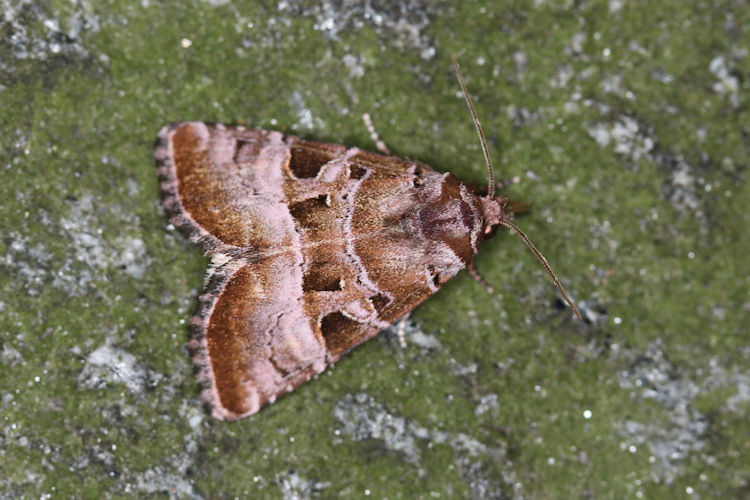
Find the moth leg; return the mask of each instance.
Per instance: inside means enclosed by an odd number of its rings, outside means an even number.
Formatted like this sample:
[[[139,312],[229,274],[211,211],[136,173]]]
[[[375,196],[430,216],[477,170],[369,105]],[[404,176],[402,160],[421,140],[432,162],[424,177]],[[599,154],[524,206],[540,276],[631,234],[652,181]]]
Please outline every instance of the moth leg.
[[[405,336],[407,323],[410,316],[411,312],[406,312],[408,313],[404,314],[398,322],[396,331],[398,340],[399,340],[399,344],[402,348],[406,348],[406,343]]]
[[[480,285],[484,287],[487,292],[491,294],[494,293],[494,289],[481,275],[477,269],[474,260],[470,264],[467,269],[470,274]]]
[[[362,117],[365,125],[370,135],[371,140],[375,143],[377,149],[382,153],[389,156],[392,156],[392,152],[390,150],[386,145],[379,137],[374,127],[369,113],[362,114]]]

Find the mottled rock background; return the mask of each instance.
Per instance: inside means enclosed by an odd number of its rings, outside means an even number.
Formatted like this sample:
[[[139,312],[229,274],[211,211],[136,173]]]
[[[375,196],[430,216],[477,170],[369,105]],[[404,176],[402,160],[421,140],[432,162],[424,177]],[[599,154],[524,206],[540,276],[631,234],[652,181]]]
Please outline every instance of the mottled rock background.
[[[123,496],[197,498],[737,498],[750,496],[750,217],[749,6],[744,1],[413,1],[404,4],[379,0],[246,2],[0,0],[0,495],[4,498],[111,498]],[[254,416],[232,424],[212,420],[201,409],[185,346],[187,324],[207,260],[168,224],[161,209],[152,152],[156,132],[168,121],[195,119],[279,129],[313,139],[374,148],[360,116],[367,111],[392,150],[479,184],[486,178],[478,141],[450,65],[449,54],[458,54],[486,130],[498,177],[521,179],[505,193],[533,206],[518,222],[547,256],[588,319],[574,322],[541,268],[516,237],[503,232],[485,246],[477,265],[498,291],[490,296],[464,272],[413,314],[403,346],[391,331],[361,347],[327,373]]]

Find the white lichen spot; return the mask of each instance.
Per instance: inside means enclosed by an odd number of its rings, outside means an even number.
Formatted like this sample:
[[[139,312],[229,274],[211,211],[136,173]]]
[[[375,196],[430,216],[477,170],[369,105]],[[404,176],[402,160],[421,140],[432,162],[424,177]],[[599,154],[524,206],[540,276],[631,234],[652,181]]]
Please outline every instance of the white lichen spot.
[[[119,267],[127,274],[137,279],[142,278],[145,274],[150,261],[147,257],[147,251],[145,243],[139,237],[117,237],[115,246],[121,250],[113,260],[114,267]]]
[[[385,405],[377,402],[367,394],[358,393],[344,396],[335,406],[334,415],[342,424],[337,440],[342,441],[346,438],[356,441],[378,441],[383,449],[410,464],[420,468],[421,456],[428,453],[436,445],[444,445],[452,448],[456,457],[453,469],[469,487],[469,498],[502,498],[501,492],[512,491],[523,497],[522,485],[518,482],[512,469],[506,469],[500,477],[490,472],[488,464],[507,460],[505,450],[485,445],[473,437],[466,434],[449,432],[439,429],[428,428],[411,419],[407,419],[388,410]]]
[[[735,108],[739,106],[739,91],[740,83],[738,77],[732,74],[732,70],[727,63],[726,58],[722,55],[714,58],[709,65],[709,70],[718,80],[711,86],[715,92],[728,98],[731,104]]]
[[[699,188],[691,166],[681,157],[669,159],[665,159],[665,164],[671,172],[670,182],[664,186],[664,195],[667,200],[681,212],[694,216],[706,226],[709,225],[704,216],[700,208],[700,203]]]
[[[284,500],[299,500],[319,497],[323,491],[331,485],[331,483],[305,479],[295,470],[290,470],[276,475],[276,482],[281,491],[281,498]]]
[[[418,329],[414,329],[407,337],[410,342],[424,349],[431,350],[437,350],[441,349],[442,345],[439,341],[435,336],[430,334],[426,334]]]
[[[70,2],[70,8],[63,10],[67,15],[61,16],[45,3],[32,0],[0,0],[0,30],[7,35],[4,39],[9,50],[10,57],[19,59],[44,60],[61,54],[80,59],[90,57],[80,40],[87,34],[100,32],[100,18],[95,14],[99,11],[94,9],[85,1]],[[6,61],[0,61],[0,70],[5,66]]]
[[[170,498],[188,498],[192,499],[201,498],[194,489],[190,479],[184,476],[184,471],[177,473],[171,472],[169,468],[160,466],[149,469],[136,477],[134,488],[140,492],[148,494],[169,494]]]
[[[618,13],[622,10],[623,6],[623,0],[609,0],[608,5],[609,13],[614,14]]]
[[[459,433],[450,433],[439,430],[428,429],[388,411],[385,406],[377,402],[367,394],[360,393],[346,395],[339,401],[334,409],[334,415],[343,425],[342,432],[357,441],[373,439],[382,441],[385,448],[395,453],[408,463],[416,464],[420,462],[421,450],[417,443],[418,439],[436,443],[447,444],[456,450],[471,456],[487,455],[500,457],[503,453],[499,450],[489,447],[469,436]]]
[[[349,78],[360,78],[364,76],[365,70],[360,57],[351,54],[347,54],[342,57],[342,61],[344,65],[349,71]]]
[[[8,343],[7,343],[2,346],[2,351],[0,351],[0,362],[6,365],[11,367],[19,363],[23,363],[24,360],[22,354],[16,349]]]
[[[327,0],[320,2],[294,2],[283,0],[276,4],[277,10],[283,13],[313,19],[313,28],[321,32],[331,40],[339,40],[339,32],[355,32],[366,26],[373,27],[381,37],[388,40],[389,46],[399,50],[408,49],[417,49],[423,59],[432,59],[436,52],[430,36],[424,33],[430,22],[429,14],[433,8],[431,3],[424,0],[391,3],[373,2],[366,0],[350,0],[346,2],[346,8],[342,8],[338,3]]]
[[[300,130],[308,130],[321,129],[325,128],[324,122],[319,118],[313,116],[311,109],[307,107],[303,95],[298,91],[294,91],[288,100],[297,114],[298,121],[294,124],[294,128]]]
[[[688,378],[673,365],[664,353],[659,343],[652,343],[644,353],[633,350],[622,350],[617,354],[618,358],[623,358],[629,362],[629,368],[619,373],[620,388],[632,392],[635,398],[649,400],[663,407],[663,418],[655,418],[645,422],[630,420],[623,421],[622,432],[627,441],[622,443],[623,449],[634,452],[640,447],[647,447],[650,451],[650,461],[654,467],[654,474],[663,482],[670,484],[682,474],[684,464],[688,457],[695,456],[706,447],[705,434],[708,427],[708,419],[694,407],[695,399],[706,389],[695,381]]]
[[[141,393],[148,386],[157,382],[161,377],[154,373],[150,373],[139,364],[135,356],[122,349],[114,347],[108,344],[104,344],[92,352],[87,356],[85,366],[78,378],[78,384],[82,387],[95,390],[102,389],[110,385],[125,385],[130,392],[136,394]]]
[[[145,243],[140,238],[127,235],[114,235],[105,233],[102,219],[106,214],[105,210],[110,211],[122,218],[121,223],[123,227],[134,227],[136,222],[131,215],[126,215],[115,206],[103,206],[95,195],[85,194],[70,205],[70,213],[61,219],[59,224],[68,242],[67,249],[71,254],[69,259],[51,274],[53,284],[68,291],[72,295],[85,294],[95,282],[109,280],[113,273],[122,272],[138,280],[143,277],[151,262]]]
[[[479,403],[476,407],[474,411],[475,415],[478,416],[482,415],[492,410],[495,410],[499,408],[499,398],[497,394],[492,393],[484,396],[481,398]]]
[[[655,146],[655,140],[645,133],[639,125],[637,121],[628,116],[623,116],[613,123],[597,123],[588,126],[588,133],[597,143],[600,147],[608,147],[612,146],[615,152],[625,156],[633,161],[637,161],[642,158],[650,160],[652,159],[651,153]]]

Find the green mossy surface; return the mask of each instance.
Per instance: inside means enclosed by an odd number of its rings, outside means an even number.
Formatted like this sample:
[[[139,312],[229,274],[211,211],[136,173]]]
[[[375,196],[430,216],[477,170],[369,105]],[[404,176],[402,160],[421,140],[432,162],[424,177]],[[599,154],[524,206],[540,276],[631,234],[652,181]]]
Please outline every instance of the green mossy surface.
[[[750,495],[750,261],[747,256],[750,223],[748,86],[750,81],[749,6],[743,2],[450,2],[422,0],[402,5],[394,2],[88,2],[0,0],[0,323],[0,498],[117,498],[121,497],[248,498],[738,498]],[[588,319],[577,323],[562,306],[543,270],[513,234],[502,233],[486,243],[476,263],[497,292],[489,295],[464,272],[413,313],[404,348],[391,331],[360,347],[324,375],[253,416],[232,424],[217,421],[203,413],[185,345],[186,326],[202,284],[206,258],[168,225],[160,206],[153,157],[155,133],[169,121],[194,119],[278,129],[313,139],[374,149],[360,116],[368,111],[390,149],[477,184],[485,180],[481,152],[450,64],[449,54],[457,53],[487,135],[499,178],[521,177],[505,194],[533,205],[517,222],[542,250]]]

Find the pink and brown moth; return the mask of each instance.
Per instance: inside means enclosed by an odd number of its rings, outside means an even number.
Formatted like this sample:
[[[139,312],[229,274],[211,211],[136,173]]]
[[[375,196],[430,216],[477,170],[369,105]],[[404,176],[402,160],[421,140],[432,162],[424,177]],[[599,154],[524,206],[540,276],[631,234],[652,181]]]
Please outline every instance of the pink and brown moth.
[[[462,269],[470,267],[483,241],[500,225],[514,229],[545,266],[565,299],[580,316],[540,253],[512,223],[507,198],[495,196],[492,169],[481,129],[455,59],[455,69],[478,131],[489,172],[488,193],[477,192],[449,173],[440,173],[421,163],[332,144],[317,143],[274,131],[193,122],[171,123],[158,134],[156,156],[164,207],[171,223],[211,257],[203,294],[191,323],[190,349],[204,390],[202,396],[216,418],[231,420],[250,415],[321,373],[327,366],[416,307]]]

